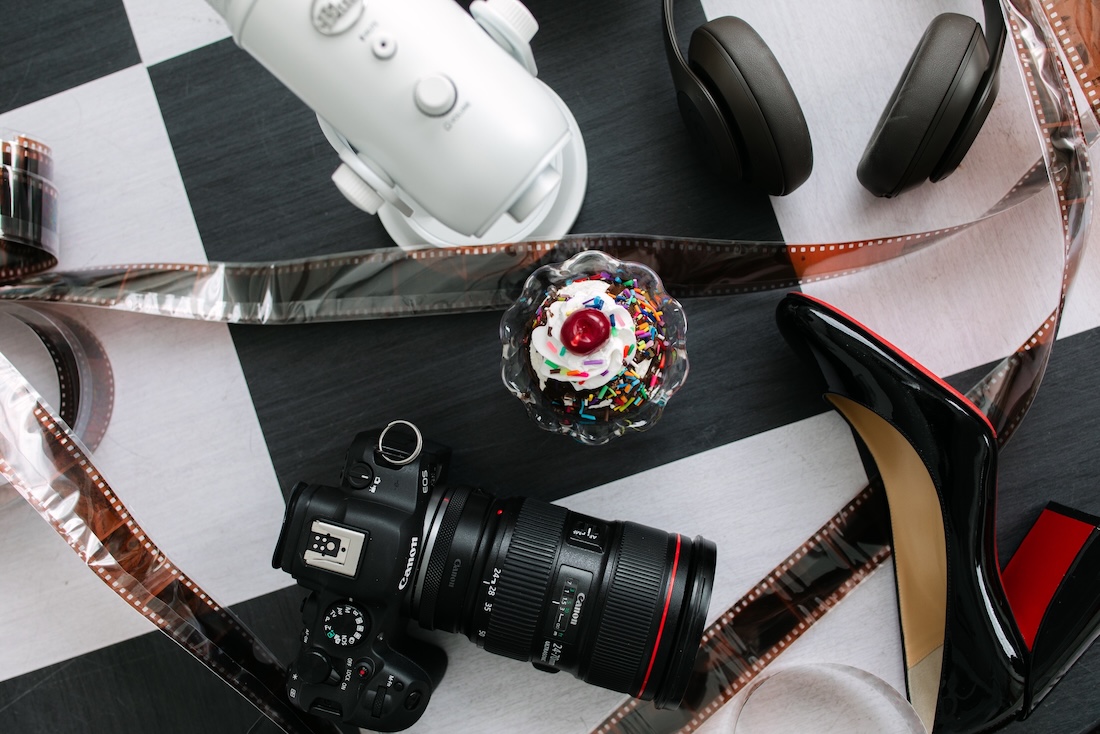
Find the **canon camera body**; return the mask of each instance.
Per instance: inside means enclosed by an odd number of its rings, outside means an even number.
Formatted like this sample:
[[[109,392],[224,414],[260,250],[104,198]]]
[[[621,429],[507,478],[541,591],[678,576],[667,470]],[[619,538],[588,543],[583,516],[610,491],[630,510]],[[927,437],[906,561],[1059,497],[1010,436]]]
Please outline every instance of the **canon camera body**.
[[[444,651],[409,634],[411,621],[426,629],[461,633],[488,651],[528,663],[545,672],[569,671],[581,680],[672,708],[681,703],[698,650],[712,589],[716,553],[713,543],[628,522],[605,521],[526,497],[498,498],[476,488],[444,484],[450,449],[424,439],[414,424],[398,420],[383,429],[358,434],[349,448],[338,488],[300,483],[293,487],[273,561],[310,592],[304,602],[302,644],[288,671],[287,694],[304,711],[376,731],[398,731],[417,722],[447,668]]]

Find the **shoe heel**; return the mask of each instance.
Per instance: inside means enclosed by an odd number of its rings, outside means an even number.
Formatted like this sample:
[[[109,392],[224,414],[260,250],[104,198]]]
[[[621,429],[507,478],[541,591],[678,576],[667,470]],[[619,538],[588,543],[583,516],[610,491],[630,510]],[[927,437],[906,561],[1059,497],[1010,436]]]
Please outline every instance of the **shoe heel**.
[[[1048,503],[1005,568],[1002,578],[1009,603],[1023,638],[1031,652],[1031,664],[1023,715],[1030,713],[1100,633],[1100,519],[1057,503]]]

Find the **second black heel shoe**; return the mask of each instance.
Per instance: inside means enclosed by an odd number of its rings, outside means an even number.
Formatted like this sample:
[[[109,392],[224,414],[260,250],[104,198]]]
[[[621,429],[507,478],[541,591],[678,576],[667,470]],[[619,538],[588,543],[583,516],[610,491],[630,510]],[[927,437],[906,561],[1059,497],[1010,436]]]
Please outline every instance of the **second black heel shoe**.
[[[908,696],[928,730],[934,734],[975,734],[997,730],[1014,719],[1026,717],[1100,632],[1100,519],[1055,504],[1047,506],[1002,574],[996,556],[995,517],[997,446],[993,426],[966,398],[877,335],[828,305],[794,292],[783,299],[776,315],[783,336],[822,376],[825,399],[846,419],[867,449],[882,480],[889,503]]]

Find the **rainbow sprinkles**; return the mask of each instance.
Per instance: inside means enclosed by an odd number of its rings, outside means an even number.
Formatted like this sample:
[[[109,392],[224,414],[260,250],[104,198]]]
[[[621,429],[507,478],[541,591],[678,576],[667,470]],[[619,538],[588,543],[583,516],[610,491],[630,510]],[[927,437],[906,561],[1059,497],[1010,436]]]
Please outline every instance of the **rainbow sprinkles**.
[[[548,405],[564,418],[590,422],[608,421],[637,410],[649,401],[662,401],[662,381],[670,348],[663,312],[651,294],[633,279],[624,279],[609,272],[601,272],[591,276],[572,278],[559,287],[552,286],[533,316],[527,341],[531,370]],[[579,309],[591,309],[603,314],[609,323],[609,337],[590,352],[581,354],[573,353],[563,340],[563,323]]]

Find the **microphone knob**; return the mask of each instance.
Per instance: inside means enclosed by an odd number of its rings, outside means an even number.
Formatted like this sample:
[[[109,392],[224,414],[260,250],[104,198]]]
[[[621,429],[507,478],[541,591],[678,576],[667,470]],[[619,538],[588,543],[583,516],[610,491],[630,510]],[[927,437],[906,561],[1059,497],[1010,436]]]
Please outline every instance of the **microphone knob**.
[[[478,17],[474,10],[477,5],[479,13],[488,10],[495,15],[494,26],[510,26],[518,37],[525,42],[529,43],[539,28],[537,21],[528,9],[518,0],[474,0],[470,7],[471,13]]]
[[[538,74],[529,43],[538,29],[538,23],[528,9],[518,0],[474,0],[469,7],[469,12],[488,34],[502,47],[512,55],[534,75]]]
[[[374,216],[385,200],[353,170],[346,164],[342,163],[332,175],[332,179],[337,188],[349,201],[362,210]]]

